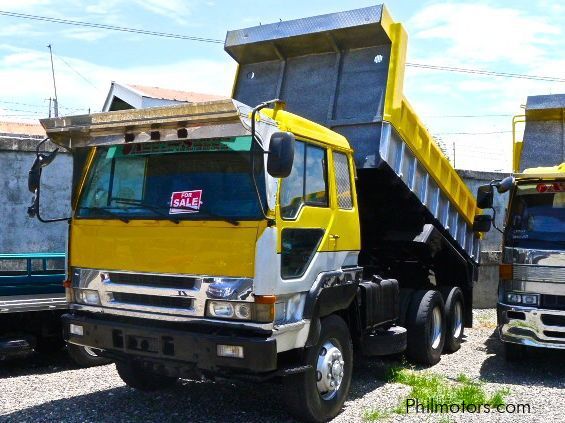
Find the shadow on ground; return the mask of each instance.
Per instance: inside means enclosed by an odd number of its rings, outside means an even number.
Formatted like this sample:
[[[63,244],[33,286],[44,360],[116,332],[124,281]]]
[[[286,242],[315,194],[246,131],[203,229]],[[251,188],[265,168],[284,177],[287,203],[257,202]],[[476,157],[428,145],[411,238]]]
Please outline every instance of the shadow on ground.
[[[539,348],[529,348],[526,357],[522,360],[518,362],[506,362],[504,355],[504,349],[495,328],[491,334],[485,342],[486,352],[491,355],[482,363],[480,370],[481,379],[487,382],[515,385],[533,386],[536,385],[553,388],[561,387],[565,387],[565,351],[561,350],[554,350]]]
[[[14,358],[10,358],[0,361],[0,379],[23,376],[54,373],[78,368],[70,358],[65,350],[61,349],[60,351],[45,353],[33,353],[24,357]]]
[[[16,421],[21,422],[77,422],[92,421],[149,422],[156,421],[160,423],[181,421],[200,422],[220,421],[225,422],[295,422],[286,411],[283,400],[282,385],[266,383],[259,384],[225,381],[216,382],[204,381],[182,380],[173,388],[155,393],[143,393],[124,386],[44,403],[0,417],[0,422]],[[380,387],[385,384],[386,369],[392,365],[399,363],[395,360],[366,359],[361,361],[355,367],[349,400],[354,400]]]

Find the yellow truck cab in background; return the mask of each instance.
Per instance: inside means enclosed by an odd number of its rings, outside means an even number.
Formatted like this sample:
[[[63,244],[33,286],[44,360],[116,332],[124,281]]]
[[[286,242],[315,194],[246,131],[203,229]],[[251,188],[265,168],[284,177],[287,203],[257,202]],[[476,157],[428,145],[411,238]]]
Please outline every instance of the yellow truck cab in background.
[[[513,361],[522,359],[529,347],[540,348],[565,349],[565,163],[558,164],[562,157],[562,146],[565,142],[562,124],[565,113],[565,94],[528,96],[525,115],[513,118],[513,162],[514,174],[502,180],[496,180],[485,186],[479,187],[478,204],[480,208],[492,208],[494,188],[500,193],[508,193],[508,206],[502,236],[502,257],[500,266],[497,308],[498,331],[507,359]],[[516,138],[516,125],[519,121],[525,123],[524,140],[519,142]],[[490,219],[489,215],[483,215],[480,219]],[[533,164],[537,167],[523,169]]]
[[[402,94],[407,37],[401,25],[393,22],[383,5],[350,11],[232,31],[227,34],[225,49],[239,64],[232,100],[58,118],[41,121],[52,141],[73,153],[75,170],[73,180],[73,216],[69,219],[68,290],[72,311],[64,317],[66,339],[73,344],[89,346],[114,359],[120,376],[129,386],[148,391],[173,384],[179,378],[196,374],[283,382],[289,412],[306,421],[326,421],[339,413],[348,394],[352,374],[354,349],[366,355],[386,355],[405,351],[411,361],[428,365],[437,363],[444,351],[455,352],[460,346],[465,328],[472,324],[472,292],[478,269],[479,239],[472,226],[477,210],[475,200],[435,143]],[[40,170],[55,157],[40,154],[30,174],[30,189],[36,194],[30,213],[39,214]]]

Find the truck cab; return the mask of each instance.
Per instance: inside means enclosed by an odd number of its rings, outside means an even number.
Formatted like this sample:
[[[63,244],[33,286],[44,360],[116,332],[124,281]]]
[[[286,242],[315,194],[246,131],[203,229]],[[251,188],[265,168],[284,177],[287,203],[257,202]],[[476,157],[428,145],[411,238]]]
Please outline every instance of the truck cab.
[[[502,260],[500,266],[497,312],[499,336],[504,344],[506,357],[511,361],[522,357],[527,347],[565,349],[565,235],[565,163],[560,166],[528,169],[498,184],[502,191],[509,191],[509,201],[505,227],[503,231]]]

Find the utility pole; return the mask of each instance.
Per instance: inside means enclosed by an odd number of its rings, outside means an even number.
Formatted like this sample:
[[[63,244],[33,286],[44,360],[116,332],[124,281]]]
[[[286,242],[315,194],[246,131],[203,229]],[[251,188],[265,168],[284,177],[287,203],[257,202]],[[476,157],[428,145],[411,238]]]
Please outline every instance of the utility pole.
[[[56,84],[53,61],[52,48],[51,44],[50,43],[47,47],[49,48],[50,54],[52,73],[53,84],[54,90],[53,106],[54,112],[54,117],[58,117],[58,101],[56,85]]]
[[[453,167],[456,168],[456,152],[455,141],[452,142],[453,154]]]
[[[52,98],[50,97],[48,98],[49,102],[49,110],[48,117],[51,118],[52,116],[51,111],[52,113]]]

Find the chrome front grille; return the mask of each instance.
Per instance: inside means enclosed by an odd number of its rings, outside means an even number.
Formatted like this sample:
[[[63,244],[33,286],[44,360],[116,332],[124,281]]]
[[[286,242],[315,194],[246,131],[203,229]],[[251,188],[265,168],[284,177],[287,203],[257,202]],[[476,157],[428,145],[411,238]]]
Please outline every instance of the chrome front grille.
[[[194,299],[186,297],[168,297],[153,295],[144,295],[129,293],[115,292],[111,294],[114,300],[120,303],[125,304],[169,308],[192,309],[194,304]]]
[[[126,285],[132,285],[156,287],[160,287],[180,289],[194,289],[201,279],[196,277],[182,276],[157,275],[153,274],[120,273],[110,272],[109,277],[110,281],[115,284]]]
[[[521,265],[513,264],[513,279],[519,281],[531,281],[542,282],[565,283],[565,267],[530,265]]]

